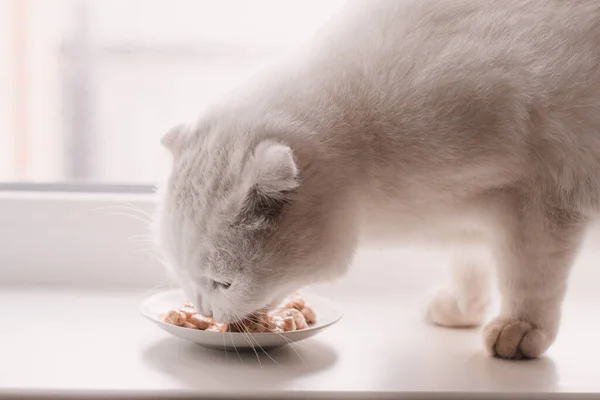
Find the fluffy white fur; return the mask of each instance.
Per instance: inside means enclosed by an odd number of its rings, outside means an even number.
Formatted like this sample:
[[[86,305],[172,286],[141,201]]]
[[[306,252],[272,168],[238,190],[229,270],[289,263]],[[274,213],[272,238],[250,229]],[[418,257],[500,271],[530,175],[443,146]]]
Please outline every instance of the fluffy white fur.
[[[491,354],[506,358],[539,357],[556,338],[570,268],[587,223],[600,206],[600,3],[596,0],[379,0],[352,3],[305,49],[289,62],[279,64],[220,102],[195,123],[175,128],[163,140],[173,154],[173,172],[161,191],[162,200],[157,217],[157,237],[187,293],[203,311],[225,322],[249,314],[303,285],[336,277],[346,272],[359,238],[425,238],[489,246],[495,262],[502,303],[500,314],[484,329],[485,345]],[[429,304],[428,316],[434,323],[447,326],[473,326],[482,323],[490,294],[485,262],[461,257],[451,286],[438,291]]]

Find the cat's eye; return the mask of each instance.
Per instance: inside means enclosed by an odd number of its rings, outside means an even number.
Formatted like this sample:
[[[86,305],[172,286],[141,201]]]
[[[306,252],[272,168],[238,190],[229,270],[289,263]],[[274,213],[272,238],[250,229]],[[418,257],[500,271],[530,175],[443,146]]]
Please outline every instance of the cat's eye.
[[[229,289],[231,285],[231,283],[229,282],[217,281],[213,280],[212,282],[215,289]]]

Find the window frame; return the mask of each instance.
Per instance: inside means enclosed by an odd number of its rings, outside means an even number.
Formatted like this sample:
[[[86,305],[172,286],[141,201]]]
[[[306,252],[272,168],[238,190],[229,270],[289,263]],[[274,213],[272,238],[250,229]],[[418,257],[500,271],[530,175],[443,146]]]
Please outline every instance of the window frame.
[[[142,236],[150,238],[150,219],[155,209],[155,198],[150,187],[139,185],[97,185],[61,184],[57,185],[23,184],[2,184],[0,192],[0,274],[0,286],[62,285],[76,287],[148,288],[163,285],[168,281],[165,268],[150,251],[150,244],[138,242]],[[8,188],[21,188],[9,192]]]
[[[129,194],[133,193],[144,194],[155,193],[155,186],[148,184],[124,184],[116,183],[112,184],[88,182],[58,182],[54,183],[20,182],[0,182],[0,193],[5,192],[47,192],[70,193],[106,193]]]

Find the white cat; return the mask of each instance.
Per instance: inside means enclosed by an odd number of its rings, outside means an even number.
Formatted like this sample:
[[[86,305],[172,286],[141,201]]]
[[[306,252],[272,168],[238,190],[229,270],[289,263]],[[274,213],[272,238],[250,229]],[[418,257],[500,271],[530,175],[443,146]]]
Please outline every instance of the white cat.
[[[157,238],[187,294],[194,299],[202,312],[227,322],[253,312],[301,286],[338,277],[347,270],[359,239],[415,236],[489,245],[494,256],[502,301],[500,314],[483,331],[488,352],[504,358],[538,357],[556,338],[569,271],[588,221],[600,207],[600,2],[596,0],[372,0],[351,4],[293,60],[273,68],[221,102],[195,123],[174,128],[162,140],[173,156],[173,172],[161,191],[162,199],[157,216]],[[486,267],[469,258],[458,260],[452,286],[437,292],[427,310],[433,323],[448,326],[481,325],[489,298]]]

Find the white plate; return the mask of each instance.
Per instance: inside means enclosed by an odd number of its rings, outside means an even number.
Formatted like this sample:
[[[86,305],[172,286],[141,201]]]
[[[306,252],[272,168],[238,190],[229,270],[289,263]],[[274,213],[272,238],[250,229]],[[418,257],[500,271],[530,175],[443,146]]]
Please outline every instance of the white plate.
[[[313,294],[302,293],[302,297],[311,305],[317,315],[317,323],[303,330],[281,333],[253,333],[249,335],[240,333],[203,331],[176,326],[163,322],[159,316],[174,308],[178,307],[187,300],[182,290],[171,290],[152,295],[143,301],[140,308],[142,315],[149,319],[162,329],[175,336],[198,344],[205,347],[220,349],[251,349],[255,347],[270,348],[278,347],[290,343],[306,339],[315,335],[324,329],[339,321],[343,314],[341,307],[326,298]]]

